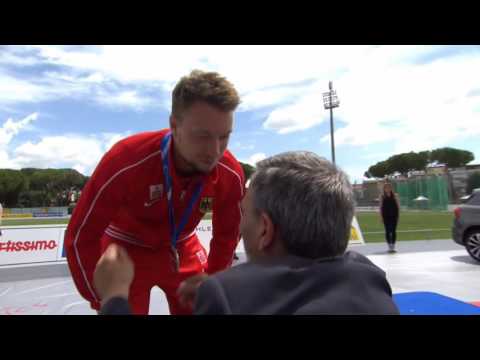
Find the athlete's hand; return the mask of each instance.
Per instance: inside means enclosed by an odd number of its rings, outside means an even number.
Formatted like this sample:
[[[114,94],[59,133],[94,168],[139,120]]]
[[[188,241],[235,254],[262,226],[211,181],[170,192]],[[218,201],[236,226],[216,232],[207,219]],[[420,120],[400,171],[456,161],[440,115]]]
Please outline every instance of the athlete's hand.
[[[116,244],[110,244],[98,262],[94,274],[94,286],[101,300],[102,305],[104,304],[113,297],[120,296],[128,299],[130,286],[134,277],[134,265],[127,252],[124,248]]]
[[[209,275],[202,273],[191,277],[183,281],[179,286],[177,292],[179,299],[181,305],[188,308],[193,309],[194,304],[197,293],[198,288],[202,283]]]

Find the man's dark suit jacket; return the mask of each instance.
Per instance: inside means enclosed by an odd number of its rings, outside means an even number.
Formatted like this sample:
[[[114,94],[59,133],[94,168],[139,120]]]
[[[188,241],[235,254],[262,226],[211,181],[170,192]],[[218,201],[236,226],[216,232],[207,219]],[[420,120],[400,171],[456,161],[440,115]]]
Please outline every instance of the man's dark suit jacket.
[[[195,307],[194,314],[302,314],[306,315],[329,314],[400,314],[392,298],[392,291],[384,272],[363,255],[350,251],[341,256],[329,259],[315,260],[291,256],[247,262],[211,276],[200,286]]]
[[[281,314],[319,315],[400,314],[392,298],[392,292],[384,271],[379,268],[363,255],[350,251],[341,256],[329,259],[315,260],[291,256],[248,262],[208,277],[200,286],[194,311],[195,314]],[[130,314],[130,310],[126,299],[114,298],[103,306],[100,313],[104,315]]]

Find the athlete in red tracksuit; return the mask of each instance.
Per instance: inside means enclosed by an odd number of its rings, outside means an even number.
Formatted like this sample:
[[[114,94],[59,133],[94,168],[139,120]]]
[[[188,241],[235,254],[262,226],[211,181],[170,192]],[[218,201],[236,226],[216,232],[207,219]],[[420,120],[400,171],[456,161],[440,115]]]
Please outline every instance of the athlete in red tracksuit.
[[[191,212],[182,231],[178,234],[176,246],[172,247],[166,181],[162,148],[166,136],[171,132],[167,130],[137,134],[120,141],[103,157],[84,189],[67,228],[65,242],[68,263],[76,286],[82,296],[89,301],[94,309],[100,309],[100,300],[93,286],[93,274],[97,261],[110,243],[115,242],[126,248],[135,265],[135,278],[131,286],[129,301],[134,314],[148,314],[151,287],[157,285],[165,292],[172,314],[190,314],[191,310],[180,305],[176,293],[179,284],[185,279],[204,271],[209,274],[225,269],[231,265],[235,249],[239,241],[240,203],[244,193],[244,175],[240,164],[227,149],[217,164],[208,174],[185,177],[180,176],[173,165],[169,167],[172,186],[172,200],[175,224],[179,224],[184,213],[198,189],[198,197],[192,205]],[[212,209],[213,234],[208,257],[194,231],[202,217]],[[170,145],[168,153],[169,165],[174,163],[174,148]],[[175,248],[178,252],[179,267],[177,270]],[[197,184],[204,184],[199,191]]]

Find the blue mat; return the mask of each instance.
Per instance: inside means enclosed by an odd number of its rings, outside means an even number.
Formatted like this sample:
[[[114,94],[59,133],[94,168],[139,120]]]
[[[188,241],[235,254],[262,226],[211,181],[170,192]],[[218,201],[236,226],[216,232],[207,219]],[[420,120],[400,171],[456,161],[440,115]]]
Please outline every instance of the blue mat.
[[[411,292],[409,293],[394,294],[393,297],[394,301],[398,307],[401,315],[480,315],[480,307],[452,298],[435,293],[429,292]]]

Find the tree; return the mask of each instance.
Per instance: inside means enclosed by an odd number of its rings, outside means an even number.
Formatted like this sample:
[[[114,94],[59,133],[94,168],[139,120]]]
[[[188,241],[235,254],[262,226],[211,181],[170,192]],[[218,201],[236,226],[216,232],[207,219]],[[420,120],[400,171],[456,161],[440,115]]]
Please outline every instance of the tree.
[[[41,201],[41,203],[36,203],[35,206],[49,206],[53,197],[54,191],[54,187],[57,180],[57,176],[52,169],[39,169],[32,174],[30,178],[30,190],[34,191],[36,192],[34,197],[37,201]]]
[[[48,199],[46,198],[46,194],[44,191],[32,190],[26,190],[28,191],[23,191],[19,194],[18,201],[16,205],[16,206],[29,208],[30,207],[39,207],[48,202]]]
[[[84,176],[74,169],[46,169],[27,168],[19,170],[0,170],[0,202],[6,206],[11,207],[21,206],[22,207],[30,207],[49,206],[53,205],[60,206],[67,206],[69,202],[68,198],[68,194],[72,189],[76,191],[82,190],[89,178]]]
[[[467,194],[471,194],[475,188],[480,188],[480,171],[476,171],[468,176],[466,190]]]
[[[398,172],[405,175],[406,174],[411,170],[412,170],[413,165],[411,162],[412,155],[408,153],[404,153],[404,154],[395,155],[391,157],[387,160],[388,165],[387,166],[390,170],[389,174],[392,174],[394,172]]]
[[[418,153],[412,152],[399,154],[391,156],[387,160],[378,162],[378,163],[370,167],[364,175],[368,177],[383,177],[387,175],[392,175],[397,172],[406,175],[411,171],[416,170],[424,170],[429,163],[443,163],[450,167],[457,167],[462,166],[474,159],[472,152],[450,148],[441,148],[431,151],[423,151]]]
[[[373,177],[381,178],[390,173],[390,169],[388,165],[387,161],[383,161],[371,166],[368,170],[368,174],[370,174],[372,178]]]
[[[427,166],[429,162],[430,156],[430,151],[425,151],[418,153],[410,152],[409,161],[411,171],[412,170],[424,170]]]
[[[248,180],[251,176],[255,170],[255,167],[252,166],[248,164],[240,162],[241,167],[242,166],[245,176],[246,180]]]
[[[474,160],[474,156],[472,152],[468,151],[446,147],[444,148],[436,149],[431,152],[430,160],[445,164],[449,167],[459,167],[464,166],[471,161]]]
[[[0,169],[0,202],[6,207],[12,207],[16,205],[18,198],[19,194],[24,190],[25,186],[25,179],[23,175],[20,171],[16,170],[6,169]]]
[[[63,187],[65,189],[73,187],[79,189],[83,188],[88,178],[84,176],[77,171],[73,169],[65,169],[63,170],[64,174],[64,178]]]

